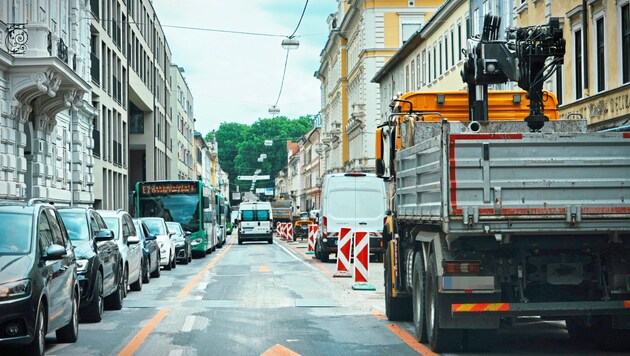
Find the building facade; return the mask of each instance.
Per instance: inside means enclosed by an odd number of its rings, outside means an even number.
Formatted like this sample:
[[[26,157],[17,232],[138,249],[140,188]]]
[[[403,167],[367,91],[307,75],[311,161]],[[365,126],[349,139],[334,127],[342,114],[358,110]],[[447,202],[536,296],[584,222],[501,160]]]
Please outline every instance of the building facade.
[[[371,78],[411,35],[435,12],[442,2],[438,0],[420,2],[397,0],[378,1],[358,0],[343,1],[338,0],[338,11],[330,15],[327,21],[329,26],[329,38],[320,55],[320,66],[315,75],[321,82],[322,141],[326,165],[325,173],[341,172],[349,170],[366,171],[374,171],[374,134],[381,109],[379,85],[371,82]]]
[[[320,164],[320,157],[316,151],[321,144],[320,140],[321,136],[321,128],[315,126],[299,140],[299,153],[302,164],[300,175],[301,186],[302,186],[300,198],[300,206],[302,210],[308,210],[319,209],[321,198],[321,186],[322,174]]]
[[[550,17],[560,17],[566,43],[566,52],[562,69],[546,82],[545,88],[555,92],[560,102],[559,112],[562,119],[581,118],[586,119],[591,130],[598,130],[630,126],[630,0],[597,0],[581,1],[577,0],[559,1],[546,0],[542,1],[521,0],[515,10],[516,23],[520,26],[547,23]]]
[[[93,200],[94,175],[92,154],[93,142],[91,138],[93,119],[97,114],[92,104],[90,83],[89,40],[89,4],[84,1],[33,1],[0,1],[0,199],[21,199],[40,198],[71,205],[90,205]]]
[[[193,171],[193,159],[194,155],[193,148],[193,139],[197,140],[197,132],[194,132],[193,98],[192,93],[183,75],[184,69],[176,65],[170,66],[172,84],[171,97],[171,110],[170,114],[172,123],[170,126],[170,135],[168,145],[172,148],[171,173],[168,175],[174,179],[192,179],[197,176]]]

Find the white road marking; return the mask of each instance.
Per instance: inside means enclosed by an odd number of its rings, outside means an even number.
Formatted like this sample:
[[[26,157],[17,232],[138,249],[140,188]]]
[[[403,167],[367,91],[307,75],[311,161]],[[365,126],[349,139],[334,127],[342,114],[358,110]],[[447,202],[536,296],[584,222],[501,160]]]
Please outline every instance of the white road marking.
[[[183,350],[179,349],[175,349],[177,350],[171,350],[169,354],[169,356],[179,356],[183,355]]]
[[[207,282],[205,283],[199,283],[197,287],[198,290],[203,291],[207,288],[208,284]]]
[[[192,328],[195,320],[195,316],[187,316],[185,320],[184,324],[181,331],[184,332],[188,332],[192,331]]]
[[[295,259],[301,262],[307,266],[312,269],[317,270],[317,268],[316,268],[302,259],[297,256],[289,250],[280,244],[278,243],[274,244],[274,245],[279,247],[283,250],[289,255]]]

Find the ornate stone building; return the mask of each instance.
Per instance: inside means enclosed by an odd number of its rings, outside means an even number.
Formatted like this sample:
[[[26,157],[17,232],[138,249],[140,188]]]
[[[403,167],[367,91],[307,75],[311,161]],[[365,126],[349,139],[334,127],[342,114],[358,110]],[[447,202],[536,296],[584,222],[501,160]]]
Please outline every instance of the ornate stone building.
[[[65,204],[88,205],[93,202],[93,195],[92,122],[97,113],[91,104],[91,89],[88,83],[90,75],[89,50],[89,22],[85,20],[90,17],[89,4],[86,0],[35,0],[27,1],[14,0],[0,2],[0,199],[18,199],[41,198]]]

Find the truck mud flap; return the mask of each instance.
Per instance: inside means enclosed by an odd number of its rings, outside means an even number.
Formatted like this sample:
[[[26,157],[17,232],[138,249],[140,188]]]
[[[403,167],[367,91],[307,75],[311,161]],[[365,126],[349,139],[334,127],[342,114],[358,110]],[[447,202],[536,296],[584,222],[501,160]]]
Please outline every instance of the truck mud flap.
[[[621,300],[617,301],[590,301],[568,302],[526,303],[480,303],[452,304],[451,309],[453,318],[475,315],[482,316],[573,316],[600,315],[620,315],[618,314],[630,315],[630,300]]]

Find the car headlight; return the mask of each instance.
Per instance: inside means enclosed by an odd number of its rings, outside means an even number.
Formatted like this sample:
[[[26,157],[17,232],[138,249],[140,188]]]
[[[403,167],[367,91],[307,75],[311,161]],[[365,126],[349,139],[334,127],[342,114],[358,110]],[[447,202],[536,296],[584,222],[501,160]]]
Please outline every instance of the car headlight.
[[[85,273],[87,270],[89,263],[90,262],[86,259],[78,259],[76,260],[77,266],[77,272],[80,273]]]
[[[197,238],[192,241],[191,242],[192,245],[197,245],[201,243],[202,243],[203,239],[202,241],[202,238]]]
[[[19,298],[20,297],[27,296],[31,291],[31,283],[29,279],[24,279],[16,281],[0,284],[0,300],[5,299]]]
[[[185,244],[185,242],[181,241],[176,242],[174,243],[175,247],[183,247]]]

